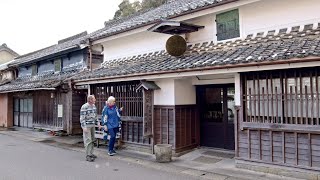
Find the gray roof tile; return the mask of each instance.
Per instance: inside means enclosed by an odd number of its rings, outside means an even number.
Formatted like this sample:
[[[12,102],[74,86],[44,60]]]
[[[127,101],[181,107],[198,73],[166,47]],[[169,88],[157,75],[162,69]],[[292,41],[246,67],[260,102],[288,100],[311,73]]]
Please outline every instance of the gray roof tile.
[[[65,39],[59,41],[59,43],[42,49],[17,57],[13,63],[9,64],[9,66],[22,64],[26,63],[45,57],[74,48],[76,48],[80,46],[80,44],[88,38],[88,36],[87,32],[82,32],[82,33],[75,35]]]
[[[94,40],[113,35],[121,31],[126,31],[130,29],[130,28],[134,28],[143,25],[156,22],[162,19],[169,19],[175,16],[181,15],[185,13],[191,12],[200,8],[209,7],[225,3],[233,2],[229,0],[176,0],[174,1],[170,1],[156,8],[134,14],[134,15],[116,20],[113,20],[105,23],[105,27],[97,32],[90,34],[90,38]]]
[[[169,55],[166,53],[151,53],[138,56],[123,58],[120,60],[117,59],[108,61],[104,63],[102,68],[89,72],[84,72],[78,75],[74,80],[89,80],[93,78],[104,77],[113,77],[127,75],[132,75],[147,74],[159,72],[168,72],[172,70],[181,70],[222,65],[269,61],[284,60],[294,58],[303,58],[309,56],[320,56],[320,28],[316,29],[304,28],[303,32],[310,31],[310,33],[304,35],[300,34],[294,35],[299,28],[295,27],[289,32],[284,35],[285,31],[280,32],[285,36],[279,36],[272,33],[269,33],[270,38],[262,39],[258,36],[254,36],[255,38],[247,42],[247,38],[241,41],[236,41],[229,43],[225,43],[213,45],[210,41],[203,44],[210,44],[209,48],[203,49],[200,44],[191,46],[183,56],[177,58]]]
[[[8,83],[0,86],[0,93],[10,92],[17,91],[34,90],[44,88],[55,88],[62,84],[67,78],[70,78],[75,75],[79,73],[79,69],[73,69],[75,70],[66,71],[58,73],[51,72],[37,76],[27,76],[19,78]]]

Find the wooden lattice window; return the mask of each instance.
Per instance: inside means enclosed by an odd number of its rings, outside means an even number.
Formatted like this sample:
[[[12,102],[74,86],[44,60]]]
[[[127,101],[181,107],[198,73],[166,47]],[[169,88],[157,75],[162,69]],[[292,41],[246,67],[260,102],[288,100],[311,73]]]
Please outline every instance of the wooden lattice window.
[[[61,70],[61,59],[58,59],[54,61],[54,67],[55,69],[54,68],[55,72],[60,72]]]
[[[123,107],[126,109],[125,110],[122,115],[124,120],[126,117],[130,117],[130,119],[134,119],[138,117],[142,120],[143,114],[143,93],[141,89],[140,90],[136,90],[136,88],[139,83],[139,81],[136,82],[135,81],[131,82],[117,83],[99,84],[91,86],[91,89],[96,98],[96,103],[97,109],[99,114],[101,114],[103,107],[109,96],[114,96],[116,99],[116,103],[118,107]]]
[[[239,13],[238,9],[234,9],[236,10],[233,10],[219,14],[216,15],[217,34],[217,41],[224,40],[240,37],[239,18]]]
[[[315,68],[309,68],[295,69],[271,71],[257,72],[246,73],[242,74],[243,90],[243,122],[282,124],[307,125],[319,125],[319,118],[320,112],[319,101],[320,67]]]
[[[38,71],[38,68],[36,64],[35,64],[31,66],[31,69],[32,73],[31,71],[32,76],[33,76],[37,75]]]

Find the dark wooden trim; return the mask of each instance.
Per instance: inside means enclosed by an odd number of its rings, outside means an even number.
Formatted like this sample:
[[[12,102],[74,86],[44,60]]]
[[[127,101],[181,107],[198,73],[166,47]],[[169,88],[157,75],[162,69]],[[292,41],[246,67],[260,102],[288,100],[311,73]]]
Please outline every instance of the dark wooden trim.
[[[160,107],[160,144],[164,143],[163,142],[162,135],[162,110]]]
[[[176,147],[177,147],[177,143],[175,142],[177,142],[176,138],[177,140],[176,133],[177,130],[176,125],[176,108],[174,108],[173,111],[173,131],[174,129],[173,135],[174,139],[173,140],[173,146]]]
[[[169,109],[166,110],[167,118],[167,144],[170,144],[170,139],[169,138],[170,134],[169,133],[170,125],[170,121],[169,117],[170,119]]]
[[[308,152],[309,166],[312,167],[313,158],[312,157],[312,142],[310,141],[312,141],[311,137],[311,133],[308,133],[308,147],[309,151]]]
[[[271,151],[270,160],[272,162],[274,162],[273,156],[274,152],[273,143],[273,131],[269,131],[270,146],[270,153]]]
[[[296,156],[295,160],[295,164],[297,167],[298,163],[298,135],[296,131],[294,134],[295,136],[294,140],[295,138],[295,158]]]
[[[251,159],[251,134],[249,128],[247,131],[248,146],[248,159]]]
[[[247,103],[248,105],[247,99],[245,102],[244,99],[244,95],[243,97],[244,92],[247,93],[246,90],[246,76],[243,76],[241,73],[240,76],[240,103],[241,103],[239,116],[240,116],[238,124],[238,129],[242,131],[243,130],[242,126],[243,127],[242,123],[247,119],[248,115],[247,116],[247,111],[245,111],[243,110],[247,108]],[[235,131],[236,134],[239,132]]]
[[[238,136],[239,126],[240,116],[239,114],[242,108],[239,106],[235,106],[235,112],[236,110],[235,117],[234,128],[235,134],[234,132],[235,140],[235,156],[238,157],[239,157],[239,141]]]
[[[258,134],[259,144],[259,159],[262,160],[262,147],[261,134],[261,130],[258,130]]]
[[[285,144],[285,133],[283,130],[282,135],[282,149],[283,163],[286,163],[286,152],[285,147],[286,149]]]
[[[262,130],[282,131],[292,131],[305,133],[306,132],[317,134],[320,134],[320,129],[318,126],[310,125],[306,125],[300,126],[302,125],[288,124],[282,124],[264,123],[266,124],[261,123],[243,122],[242,124],[243,128],[242,126],[243,129]]]
[[[316,105],[317,111],[317,120],[316,125],[319,125],[319,115],[320,117],[319,110],[319,102],[320,104],[319,99],[320,99],[319,96],[318,94],[317,98],[316,102],[317,101]],[[319,86],[318,79],[318,74],[317,70],[315,75],[316,81],[316,92],[319,92],[319,87],[318,84]]]

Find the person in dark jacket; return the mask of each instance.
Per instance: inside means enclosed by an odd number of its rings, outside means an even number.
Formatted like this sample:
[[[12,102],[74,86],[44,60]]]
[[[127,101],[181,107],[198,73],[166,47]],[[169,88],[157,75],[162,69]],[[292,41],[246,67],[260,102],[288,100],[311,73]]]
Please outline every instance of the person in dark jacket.
[[[104,126],[104,130],[109,132],[110,137],[108,149],[108,155],[112,156],[116,154],[115,149],[114,151],[114,146],[116,139],[116,134],[118,133],[119,129],[120,121],[120,117],[123,110],[123,108],[122,106],[119,110],[118,108],[115,104],[115,98],[112,96],[110,96],[107,101],[106,106],[104,106],[102,113],[102,121]]]

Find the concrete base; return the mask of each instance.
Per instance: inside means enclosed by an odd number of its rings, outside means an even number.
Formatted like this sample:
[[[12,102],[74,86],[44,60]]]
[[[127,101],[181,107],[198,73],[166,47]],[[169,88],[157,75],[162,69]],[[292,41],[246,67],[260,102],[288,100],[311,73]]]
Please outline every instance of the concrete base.
[[[237,169],[238,168],[260,172],[271,174],[288,177],[293,178],[303,179],[312,180],[319,180],[320,178],[320,172],[312,171],[308,170],[304,170],[295,168],[286,167],[275,165],[271,165],[253,162],[241,160],[237,160],[235,161],[236,165]]]
[[[163,163],[166,162],[171,162],[172,160],[172,145],[168,144],[158,144],[154,146],[154,150],[156,158],[156,161],[159,162]]]

